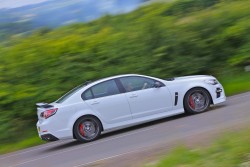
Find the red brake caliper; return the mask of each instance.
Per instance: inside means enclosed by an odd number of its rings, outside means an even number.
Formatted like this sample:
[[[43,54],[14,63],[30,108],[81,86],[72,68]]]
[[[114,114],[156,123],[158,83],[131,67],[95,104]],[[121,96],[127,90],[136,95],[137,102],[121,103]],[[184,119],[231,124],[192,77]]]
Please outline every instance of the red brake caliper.
[[[83,136],[85,136],[84,129],[84,125],[82,124],[79,125],[80,134]]]
[[[192,109],[195,109],[195,106],[192,96],[189,96],[189,103]]]

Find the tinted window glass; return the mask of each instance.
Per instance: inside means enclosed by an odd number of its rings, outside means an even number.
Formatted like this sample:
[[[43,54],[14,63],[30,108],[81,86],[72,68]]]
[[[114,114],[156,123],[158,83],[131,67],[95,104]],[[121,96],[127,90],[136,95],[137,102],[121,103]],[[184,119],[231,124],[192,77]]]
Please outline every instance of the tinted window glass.
[[[125,78],[121,78],[120,80],[122,84],[126,91],[127,92],[135,91],[144,89],[148,89],[154,87],[155,80],[147,78],[141,77],[123,77]]]
[[[110,81],[106,81],[92,87],[91,89],[93,93],[94,97],[94,98],[98,98],[102,97],[107,96],[118,94],[120,93],[118,88],[114,80],[108,80]]]
[[[63,102],[75,93],[79,90],[85,86],[87,85],[85,83],[76,87],[70,91],[68,92],[56,101],[56,103],[62,103]]]
[[[92,93],[90,89],[88,89],[84,94],[84,99],[86,100],[93,99],[93,97]]]

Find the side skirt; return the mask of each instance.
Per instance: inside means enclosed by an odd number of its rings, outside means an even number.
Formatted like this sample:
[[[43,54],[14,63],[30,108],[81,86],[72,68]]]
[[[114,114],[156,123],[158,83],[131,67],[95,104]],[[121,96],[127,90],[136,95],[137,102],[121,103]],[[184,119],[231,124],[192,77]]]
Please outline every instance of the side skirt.
[[[121,129],[128,128],[126,127],[131,127],[137,125],[149,122],[160,119],[173,116],[176,115],[184,113],[184,109],[179,109],[175,110],[162,113],[141,118],[133,119],[128,121],[124,121],[124,122],[118,124],[114,124],[106,125],[106,129],[104,126],[104,131],[101,133],[103,134],[107,133]]]

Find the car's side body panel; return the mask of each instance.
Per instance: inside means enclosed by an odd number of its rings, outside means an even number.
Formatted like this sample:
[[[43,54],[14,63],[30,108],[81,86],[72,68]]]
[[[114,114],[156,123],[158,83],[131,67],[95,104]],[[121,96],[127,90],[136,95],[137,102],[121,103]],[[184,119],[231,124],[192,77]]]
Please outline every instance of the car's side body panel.
[[[172,101],[170,93],[167,87],[166,86],[164,87],[159,88],[145,89],[140,91],[130,92],[125,93],[125,94],[130,105],[130,109],[132,114],[133,119],[141,118],[144,117],[155,114],[167,112],[172,110]]]
[[[116,95],[108,96],[96,99],[92,99],[85,101],[85,102],[94,113],[98,113],[99,116],[100,114],[100,119],[105,123],[111,124],[125,121],[133,119],[132,118],[132,117],[128,101],[127,100],[125,95],[123,94],[118,94]]]
[[[188,91],[193,88],[199,87],[203,88],[207,90],[211,96],[213,104],[217,104],[226,100],[226,98],[223,87],[219,82],[217,85],[210,85],[204,82],[204,80],[206,80],[208,78],[208,76],[201,76],[197,78],[187,78],[187,79],[180,77],[180,79],[178,79],[177,77],[176,82],[168,81],[166,84],[168,87],[171,93],[171,96],[174,97],[176,92],[178,92],[178,96],[179,101],[177,105],[172,107],[174,108],[172,109],[183,108],[183,103],[184,97],[187,92]],[[218,99],[216,96],[216,89],[218,88],[222,89],[222,92],[220,97]],[[210,76],[209,77],[209,78],[215,78],[211,76]]]

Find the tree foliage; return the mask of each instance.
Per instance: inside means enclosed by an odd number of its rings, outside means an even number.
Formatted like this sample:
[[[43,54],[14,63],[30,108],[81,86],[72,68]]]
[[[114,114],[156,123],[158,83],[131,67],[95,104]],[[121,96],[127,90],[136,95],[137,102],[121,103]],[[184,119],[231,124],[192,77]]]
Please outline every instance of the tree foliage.
[[[23,129],[35,128],[36,116],[35,102],[51,102],[73,87],[87,80],[93,80],[103,77],[125,73],[137,73],[161,77],[163,78],[177,75],[204,74],[216,74],[225,68],[240,67],[250,63],[250,1],[246,0],[229,1],[223,0],[186,0],[167,3],[156,3],[142,7],[130,13],[114,16],[109,15],[88,23],[80,23],[62,27],[53,30],[45,28],[36,31],[25,37],[12,37],[0,45],[0,85],[1,89],[0,96],[0,142],[8,142],[11,137],[14,141],[17,135],[25,137]]]

